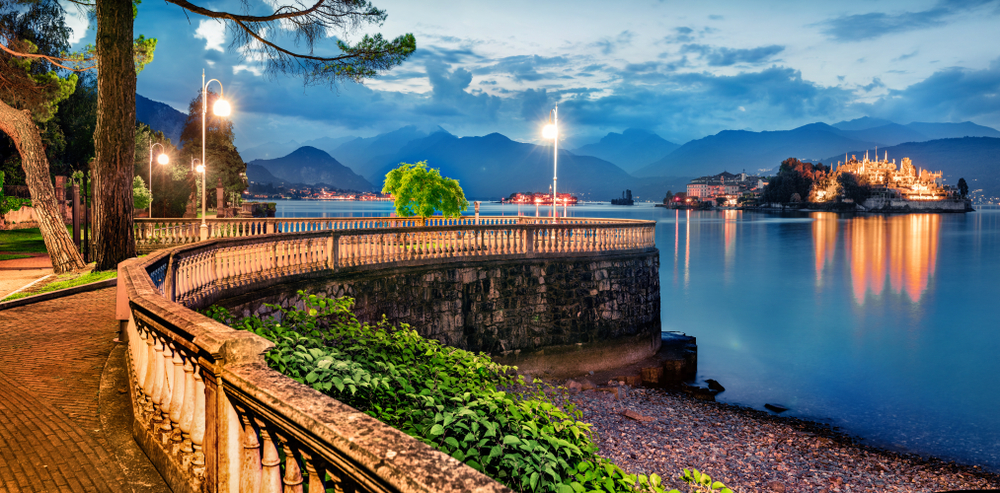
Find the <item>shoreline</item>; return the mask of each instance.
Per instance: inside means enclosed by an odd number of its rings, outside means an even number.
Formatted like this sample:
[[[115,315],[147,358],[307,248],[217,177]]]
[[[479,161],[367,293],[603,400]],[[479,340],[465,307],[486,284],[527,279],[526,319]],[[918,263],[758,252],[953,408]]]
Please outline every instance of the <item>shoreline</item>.
[[[571,401],[582,414],[581,420],[593,425],[601,455],[611,460],[630,473],[659,473],[669,487],[685,490],[684,484],[676,479],[682,469],[693,467],[724,483],[735,492],[785,492],[800,491],[823,492],[937,492],[953,490],[1000,490],[1000,474],[980,467],[912,453],[900,452],[861,443],[860,439],[828,425],[793,417],[784,417],[744,406],[697,399],[681,392],[616,385],[617,393],[596,391],[563,391],[555,398],[561,405]]]

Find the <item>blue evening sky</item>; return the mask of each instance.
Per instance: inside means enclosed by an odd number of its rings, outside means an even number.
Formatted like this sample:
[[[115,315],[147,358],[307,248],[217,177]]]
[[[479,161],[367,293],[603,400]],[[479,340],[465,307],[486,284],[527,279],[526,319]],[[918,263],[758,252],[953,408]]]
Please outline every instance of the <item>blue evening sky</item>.
[[[138,93],[184,111],[200,89],[201,71],[220,80],[233,104],[238,148],[264,143],[348,135],[369,136],[412,124],[428,128],[438,125],[459,136],[500,132],[518,141],[541,141],[540,125],[557,101],[566,144],[579,145],[630,127],[647,129],[679,144],[727,129],[780,130],[818,121],[830,123],[869,115],[905,124],[914,121],[970,121],[1000,129],[1000,0],[910,1],[873,0],[825,2],[739,0],[687,1],[630,0],[626,2],[579,0],[436,1],[376,0],[375,5],[388,11],[388,21],[372,30],[391,38],[412,31],[419,49],[405,64],[366,84],[305,87],[300,79],[262,74],[253,50],[236,50],[224,25],[158,0],[145,0],[140,6],[134,32],[159,39],[155,59],[138,78]],[[72,6],[75,48],[93,40],[94,32]],[[240,10],[239,0],[197,1],[207,8]],[[277,0],[248,0],[260,13]],[[336,50],[332,38],[317,47],[318,54]],[[358,39],[364,31],[337,33],[350,42]]]

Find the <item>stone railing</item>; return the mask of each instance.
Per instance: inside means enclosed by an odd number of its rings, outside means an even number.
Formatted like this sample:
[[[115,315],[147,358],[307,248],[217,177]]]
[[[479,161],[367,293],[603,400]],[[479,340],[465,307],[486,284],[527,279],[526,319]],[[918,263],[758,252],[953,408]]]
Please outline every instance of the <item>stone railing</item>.
[[[551,223],[552,218],[523,216],[464,216],[457,218],[430,217],[422,221],[418,218],[381,217],[369,218],[212,218],[205,221],[208,228],[208,239],[256,236],[264,234],[397,227],[477,225],[493,226],[498,225]],[[152,219],[140,218],[134,220],[135,237],[139,253],[147,253],[164,248],[201,241],[200,232],[201,219]],[[619,219],[558,218],[558,224],[609,223],[624,221]]]
[[[409,492],[497,492],[510,490],[458,461],[358,411],[268,368],[262,355],[272,344],[250,332],[233,329],[194,312],[231,293],[295,280],[372,267],[505,259],[559,257],[652,251],[654,223],[650,221],[590,222],[582,220],[572,224],[517,224],[486,226],[430,226],[316,231],[213,240],[166,249],[119,265],[118,318],[127,322],[129,375],[134,417],[132,433],[174,492],[276,492],[280,491]]]

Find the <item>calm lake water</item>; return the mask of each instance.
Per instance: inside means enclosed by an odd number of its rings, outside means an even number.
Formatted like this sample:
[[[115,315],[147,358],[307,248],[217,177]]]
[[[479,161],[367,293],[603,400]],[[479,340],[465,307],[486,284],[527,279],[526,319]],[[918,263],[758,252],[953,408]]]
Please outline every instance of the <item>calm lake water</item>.
[[[663,328],[697,336],[699,347],[699,379],[714,378],[727,387],[717,400],[762,409],[765,402],[785,405],[789,415],[837,426],[873,445],[956,460],[1000,470],[1000,211],[983,211],[966,214],[923,214],[888,216],[854,216],[829,213],[774,214],[731,211],[673,211],[647,206],[580,205],[568,209],[570,216],[651,219],[657,221],[656,243],[659,247]],[[279,201],[278,216],[384,216],[392,210],[390,203]],[[517,215],[517,206],[484,203],[481,213]],[[534,216],[534,206],[521,211]]]

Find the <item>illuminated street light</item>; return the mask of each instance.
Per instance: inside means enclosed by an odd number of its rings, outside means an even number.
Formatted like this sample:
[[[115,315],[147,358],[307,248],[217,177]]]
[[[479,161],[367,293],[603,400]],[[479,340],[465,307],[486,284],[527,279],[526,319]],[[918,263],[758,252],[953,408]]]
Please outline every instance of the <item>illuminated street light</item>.
[[[150,192],[150,201],[148,210],[149,212],[148,216],[152,219],[152,171],[153,149],[156,146],[160,146],[161,152],[157,158],[157,162],[161,165],[169,164],[169,158],[165,153],[165,149],[163,145],[157,142],[152,144],[149,149],[149,181],[148,185]]]
[[[205,155],[207,119],[207,87],[213,81],[217,82],[220,87],[220,96],[213,105],[213,113],[219,116],[229,116],[231,112],[231,108],[228,102],[223,99],[224,90],[221,82],[214,78],[205,83],[205,74],[203,69],[202,80],[202,88],[203,92],[202,97],[203,108],[202,115],[203,124],[202,141],[202,159],[197,171],[202,174],[202,220],[200,230],[200,239],[203,241],[208,239],[208,228],[206,222],[207,211],[206,206],[206,162]]]
[[[552,117],[552,123],[546,125],[543,129],[543,137],[547,139],[553,139],[554,147],[554,172],[552,192],[552,199],[553,221],[557,221],[557,210],[556,206],[557,202],[557,165],[558,143],[558,104],[551,113]]]

